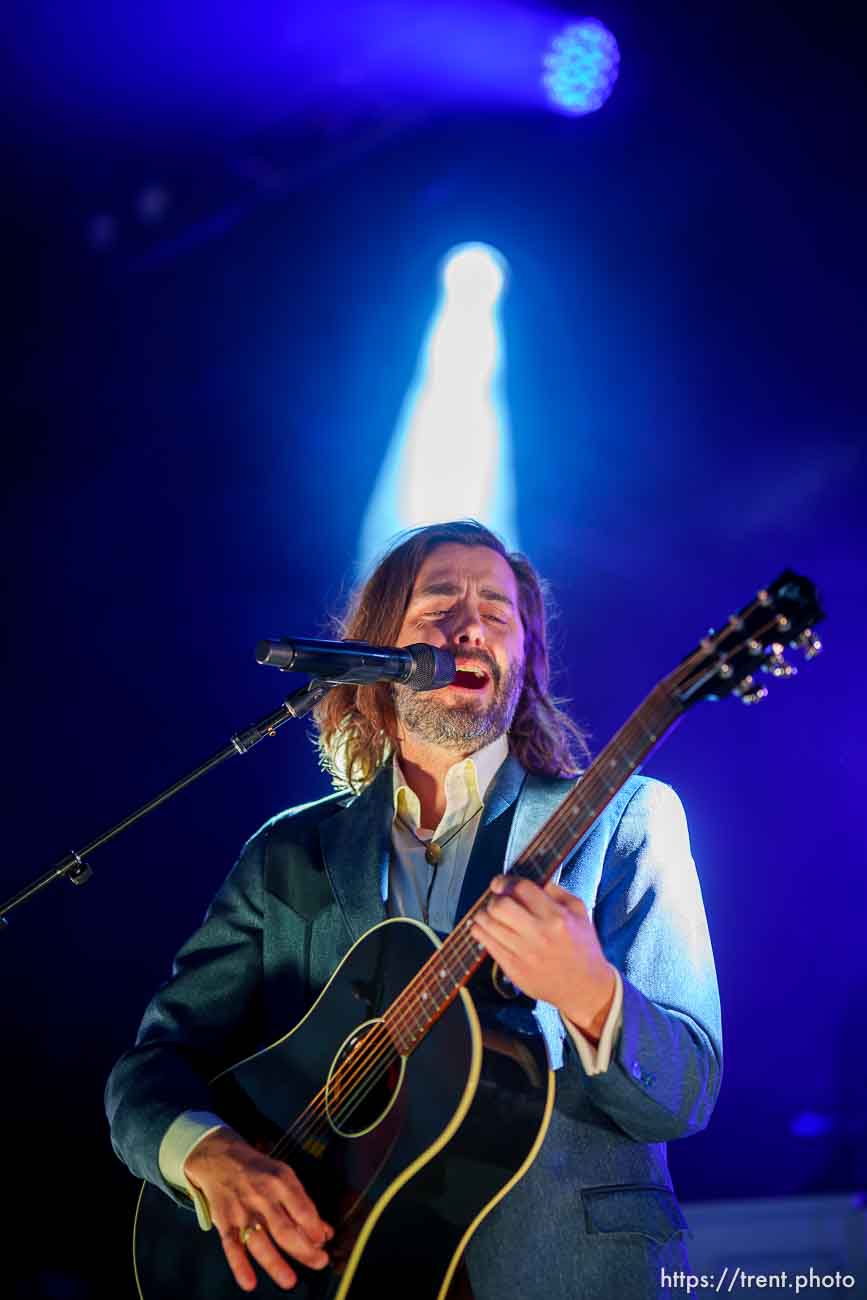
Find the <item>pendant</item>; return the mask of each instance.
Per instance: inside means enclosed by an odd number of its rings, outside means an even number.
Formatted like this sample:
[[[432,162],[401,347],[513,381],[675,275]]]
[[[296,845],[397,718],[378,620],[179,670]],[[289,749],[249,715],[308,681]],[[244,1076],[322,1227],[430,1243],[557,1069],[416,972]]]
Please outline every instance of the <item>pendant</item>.
[[[425,853],[425,858],[429,865],[436,867],[440,862],[442,855],[442,847],[435,841],[431,841],[426,848]]]

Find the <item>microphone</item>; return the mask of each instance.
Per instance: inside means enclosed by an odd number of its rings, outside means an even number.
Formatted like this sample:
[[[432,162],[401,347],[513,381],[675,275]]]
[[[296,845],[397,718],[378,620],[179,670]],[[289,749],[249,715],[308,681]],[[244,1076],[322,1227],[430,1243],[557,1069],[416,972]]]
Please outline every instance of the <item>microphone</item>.
[[[353,641],[334,641],[287,637],[260,641],[255,652],[258,663],[287,671],[305,672],[324,682],[334,684],[369,684],[381,681],[400,682],[416,692],[446,687],[453,682],[456,672],[455,660],[451,652],[421,643],[402,648],[384,647]]]

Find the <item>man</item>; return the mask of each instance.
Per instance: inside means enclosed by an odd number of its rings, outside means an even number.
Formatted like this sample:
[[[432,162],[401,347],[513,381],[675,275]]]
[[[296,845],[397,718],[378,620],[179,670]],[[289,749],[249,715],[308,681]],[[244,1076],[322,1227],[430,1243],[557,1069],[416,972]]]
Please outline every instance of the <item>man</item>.
[[[715,1104],[721,1077],[720,1013],[713,959],[682,807],[669,786],[631,777],[546,889],[501,874],[574,785],[581,735],[550,696],[543,595],[532,567],[477,523],[463,522],[418,529],[393,547],[358,594],[341,629],[347,638],[382,644],[430,643],[456,655],[456,684],[427,694],[384,685],[334,688],[317,709],[320,751],[342,792],[275,818],[253,837],[144,1018],[135,1048],[118,1061],[106,1091],[113,1143],[129,1167],[176,1198],[191,1197],[203,1228],[213,1223],[239,1288],[254,1289],[254,1261],[284,1289],[296,1286],[298,1264],[324,1268],[332,1233],[291,1167],[257,1152],[214,1114],[206,1080],[277,1037],[302,1015],[357,937],[386,916],[409,915],[447,932],[490,882],[496,898],[472,929],[509,979],[533,1000],[557,1076],[557,1101],[542,1149],[522,1179],[481,1224],[467,1246],[466,1266],[475,1300],[520,1296],[525,1300],[644,1300],[661,1292],[660,1269],[685,1268],[684,1221],[672,1189],[664,1143],[703,1129]],[[499,861],[485,860],[497,844]]]

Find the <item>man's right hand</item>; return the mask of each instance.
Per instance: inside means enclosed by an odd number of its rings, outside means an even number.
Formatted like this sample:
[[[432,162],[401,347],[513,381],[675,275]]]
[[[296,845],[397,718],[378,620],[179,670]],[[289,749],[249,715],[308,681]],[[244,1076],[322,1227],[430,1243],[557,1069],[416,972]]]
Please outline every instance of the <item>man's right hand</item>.
[[[329,1257],[321,1247],[334,1236],[332,1228],[323,1221],[295,1174],[287,1165],[257,1151],[230,1129],[222,1127],[203,1138],[193,1149],[184,1163],[184,1174],[206,1197],[214,1225],[219,1233],[226,1258],[239,1287],[248,1292],[256,1288],[256,1278],[250,1255],[281,1289],[292,1289],[298,1278],[285,1256],[316,1269],[326,1267]],[[246,1234],[246,1246],[240,1241],[244,1229],[254,1229]]]

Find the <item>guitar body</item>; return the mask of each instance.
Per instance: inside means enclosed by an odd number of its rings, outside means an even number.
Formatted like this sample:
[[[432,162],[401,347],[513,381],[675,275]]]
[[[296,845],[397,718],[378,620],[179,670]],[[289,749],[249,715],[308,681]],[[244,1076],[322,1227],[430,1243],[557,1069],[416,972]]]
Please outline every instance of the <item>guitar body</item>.
[[[287,1160],[336,1234],[328,1248],[332,1263],[320,1273],[293,1263],[300,1281],[290,1294],[305,1300],[364,1300],[385,1294],[411,1294],[414,1300],[444,1299],[467,1242],[487,1213],[530,1166],[545,1136],[553,1103],[554,1084],[544,1044],[525,1000],[506,1004],[483,977],[460,994],[406,1056],[396,1054],[379,1018],[441,945],[434,932],[414,921],[395,919],[374,927],[350,950],[307,1015],[290,1033],[213,1080],[214,1109],[252,1144]],[[215,1231],[201,1232],[192,1213],[146,1182],[139,1198],[134,1235],[134,1267],[141,1300],[175,1297],[192,1300],[236,1300],[238,1292]],[[343,1065],[342,1076],[364,1081],[360,1088],[329,1087],[336,1065]],[[257,1296],[286,1295],[260,1270]],[[367,1071],[344,1068],[351,1054]]]

